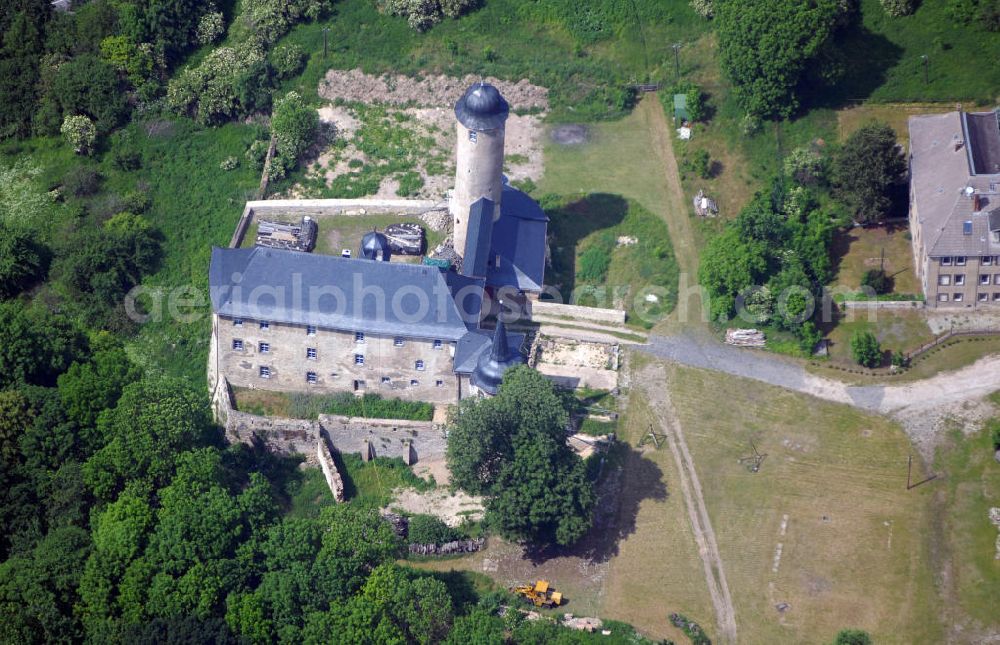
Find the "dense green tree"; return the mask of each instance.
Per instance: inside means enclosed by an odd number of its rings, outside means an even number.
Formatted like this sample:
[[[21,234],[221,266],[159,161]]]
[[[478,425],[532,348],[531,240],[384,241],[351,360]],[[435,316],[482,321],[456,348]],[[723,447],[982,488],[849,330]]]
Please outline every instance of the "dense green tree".
[[[711,299],[710,308],[712,316],[717,319],[729,318],[735,311],[736,297],[748,287],[760,284],[767,271],[768,261],[764,244],[757,240],[741,238],[739,229],[735,226],[727,226],[723,233],[711,239],[702,254],[699,270],[699,280]]]
[[[503,645],[507,642],[504,621],[493,611],[480,607],[475,607],[467,615],[457,617],[449,634],[445,641],[446,645],[466,645],[472,643],[479,645]]]
[[[581,537],[590,526],[594,497],[591,483],[587,478],[583,463],[566,445],[567,414],[550,381],[530,368],[518,367],[507,372],[496,397],[463,403],[449,422],[448,461],[456,486],[487,496],[487,509],[492,522],[507,534],[543,543],[571,544]]]
[[[202,445],[209,439],[211,425],[206,398],[178,381],[147,378],[124,388],[115,408],[99,417],[98,428],[106,444],[85,463],[84,471],[87,484],[100,499],[112,499],[131,479],[141,481],[155,489],[165,485],[173,473],[177,458],[181,450]]]
[[[851,208],[853,213],[861,223],[870,223],[884,218],[892,208],[893,191],[900,183],[906,170],[906,163],[901,149],[897,146],[896,135],[893,129],[884,123],[873,122],[863,126],[851,134],[834,157],[834,172],[837,194]]]
[[[721,66],[734,84],[734,93],[739,103],[748,113],[765,117],[790,117],[799,107],[798,90],[805,74],[819,53],[827,46],[837,22],[838,10],[836,0],[760,0],[751,3],[723,0],[715,3],[715,20],[719,37],[719,53]]]
[[[36,384],[47,385],[54,384],[57,375],[65,371],[72,362],[80,356],[85,346],[85,341],[72,325],[62,317],[36,307],[26,308],[15,302],[0,303],[0,389],[17,384]]]
[[[871,368],[877,367],[881,364],[882,358],[882,353],[879,341],[873,333],[868,331],[858,331],[851,337],[850,344],[853,358],[860,365]]]
[[[95,426],[99,414],[105,409],[113,407],[125,386],[139,379],[140,373],[137,367],[131,362],[123,348],[115,345],[105,331],[98,337],[105,347],[95,352],[89,361],[84,363],[74,362],[67,371],[58,377],[58,391],[69,419],[86,429]]]
[[[97,57],[89,54],[85,54],[72,59],[60,66],[54,80],[53,97],[60,107],[62,115],[85,115],[93,120],[99,133],[106,133],[122,123],[128,112],[127,102],[117,72],[112,65]]]

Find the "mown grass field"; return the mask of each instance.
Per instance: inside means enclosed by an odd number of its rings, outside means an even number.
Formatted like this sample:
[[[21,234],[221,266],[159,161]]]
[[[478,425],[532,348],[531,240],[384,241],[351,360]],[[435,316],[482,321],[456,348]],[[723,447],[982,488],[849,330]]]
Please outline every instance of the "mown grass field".
[[[876,643],[940,643],[941,629],[929,549],[930,501],[936,491],[930,485],[906,491],[906,464],[911,445],[899,427],[886,419],[739,378],[694,369],[667,367],[671,395],[700,479],[733,596],[741,642],[829,642],[841,628],[854,627],[868,630]],[[736,460],[751,453],[749,439],[767,456],[759,473],[752,474]],[[774,607],[783,601],[791,605],[782,615]],[[775,570],[777,544],[783,547]],[[727,405],[717,405],[723,392]],[[661,552],[673,545],[662,541]],[[788,517],[784,536],[780,525]]]

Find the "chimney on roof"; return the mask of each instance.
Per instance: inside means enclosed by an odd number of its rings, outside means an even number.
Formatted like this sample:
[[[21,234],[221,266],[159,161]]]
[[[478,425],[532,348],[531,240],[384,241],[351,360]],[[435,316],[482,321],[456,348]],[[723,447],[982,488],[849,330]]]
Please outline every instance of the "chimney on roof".
[[[956,133],[953,137],[953,147],[954,151],[958,151],[962,148],[964,144],[964,140]]]
[[[981,197],[979,193],[973,193],[972,197],[973,201],[973,212],[979,212],[982,210]]]

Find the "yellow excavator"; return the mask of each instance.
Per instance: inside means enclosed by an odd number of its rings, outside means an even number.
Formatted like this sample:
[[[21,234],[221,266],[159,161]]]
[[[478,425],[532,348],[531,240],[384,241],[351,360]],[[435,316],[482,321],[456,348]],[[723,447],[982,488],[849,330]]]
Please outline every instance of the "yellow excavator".
[[[512,588],[511,591],[525,598],[537,607],[550,608],[562,605],[562,593],[552,589],[548,581],[542,580],[537,580],[534,585],[523,585]]]

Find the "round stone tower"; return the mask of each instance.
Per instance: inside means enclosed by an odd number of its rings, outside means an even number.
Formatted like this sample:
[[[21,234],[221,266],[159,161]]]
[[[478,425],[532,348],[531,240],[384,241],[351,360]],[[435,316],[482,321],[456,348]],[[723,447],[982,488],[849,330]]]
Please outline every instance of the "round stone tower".
[[[494,86],[484,82],[479,82],[470,87],[455,105],[457,138],[455,186],[449,207],[453,222],[455,251],[464,258],[470,208],[475,202],[484,197],[495,203],[494,221],[499,215],[502,186],[505,124],[509,114],[509,106]]]

